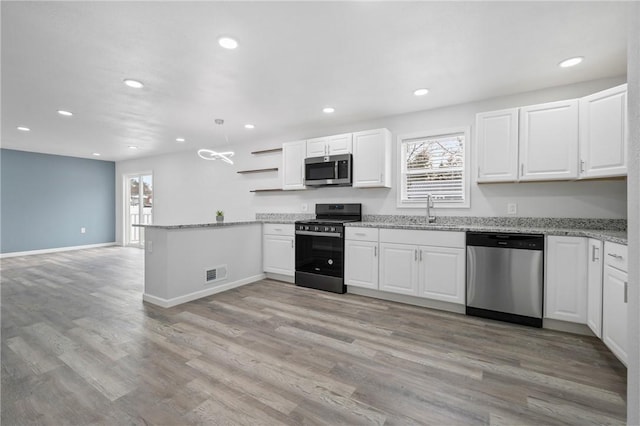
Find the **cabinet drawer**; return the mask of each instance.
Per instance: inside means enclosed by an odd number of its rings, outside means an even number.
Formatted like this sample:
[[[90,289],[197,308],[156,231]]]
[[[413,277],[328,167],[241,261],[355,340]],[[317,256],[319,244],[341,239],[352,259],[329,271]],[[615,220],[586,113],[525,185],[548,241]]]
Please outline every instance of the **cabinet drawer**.
[[[457,248],[465,248],[466,244],[465,233],[463,232],[446,231],[416,230],[380,229],[380,242],[433,246]]]
[[[263,235],[283,235],[294,236],[295,232],[294,225],[292,224],[263,224]]]
[[[628,272],[628,259],[627,246],[620,244],[609,242],[605,242],[604,247],[604,260],[605,264],[611,266],[624,272]]]
[[[349,240],[368,241],[378,242],[379,231],[378,228],[367,228],[349,227],[345,227],[345,238]]]

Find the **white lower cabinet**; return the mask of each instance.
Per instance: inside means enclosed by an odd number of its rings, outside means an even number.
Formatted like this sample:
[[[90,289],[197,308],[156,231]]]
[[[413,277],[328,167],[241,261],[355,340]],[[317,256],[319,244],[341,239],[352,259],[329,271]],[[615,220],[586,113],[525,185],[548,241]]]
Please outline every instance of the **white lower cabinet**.
[[[587,324],[596,336],[601,338],[602,334],[602,301],[603,279],[603,268],[602,251],[603,245],[602,241],[590,238],[588,242],[587,293]]]
[[[380,245],[380,290],[401,294],[418,296],[418,246],[382,242]]]
[[[623,364],[627,365],[627,358],[628,340],[627,333],[628,329],[627,296],[628,285],[627,264],[627,247],[619,244],[605,242],[604,249],[604,267],[602,300],[603,304],[602,319],[602,340]]]
[[[345,231],[345,285],[378,290],[378,271],[379,267],[378,256],[378,229],[374,228],[355,228],[348,227]]]
[[[294,277],[295,259],[295,244],[294,225],[290,224],[265,224],[263,227],[263,272],[275,273],[287,276]]]
[[[461,304],[465,304],[465,236],[464,232],[399,230],[381,229],[380,234],[380,290],[396,293]]]
[[[419,296],[432,299],[461,304],[465,304],[465,250],[460,248],[453,248],[422,246],[419,249]]]
[[[548,236],[546,249],[545,312],[546,318],[585,324],[587,323],[587,238],[581,237]]]

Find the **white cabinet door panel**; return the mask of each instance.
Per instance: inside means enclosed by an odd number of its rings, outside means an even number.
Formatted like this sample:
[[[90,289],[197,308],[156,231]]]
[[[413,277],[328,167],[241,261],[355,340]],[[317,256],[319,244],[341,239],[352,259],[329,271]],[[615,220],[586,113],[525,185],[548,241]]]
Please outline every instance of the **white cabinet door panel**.
[[[353,133],[353,187],[391,187],[391,133],[386,129],[375,129],[377,130],[366,131]]]
[[[306,145],[306,157],[315,157],[328,155],[327,152],[327,147],[328,137],[321,137],[307,140]]]
[[[460,304],[465,304],[465,249],[423,246],[420,247],[419,262],[419,296],[442,301]]]
[[[353,286],[374,289],[378,289],[378,243],[369,241],[345,240],[345,284],[349,286]]]
[[[603,245],[602,241],[594,239],[588,239],[588,262],[587,307],[587,324],[597,337],[601,337],[602,333],[602,301],[603,279]]]
[[[510,109],[477,114],[476,119],[478,172],[477,177],[477,182],[489,182],[518,181],[518,108]]]
[[[604,268],[603,293],[603,328],[602,333],[604,342],[618,358],[622,362],[627,365],[628,358],[627,354],[628,344],[627,329],[628,331],[628,309],[625,297],[627,282],[628,278],[626,273],[606,264]]]
[[[283,184],[282,188],[285,190],[294,190],[305,189],[304,180],[304,161],[306,154],[306,141],[283,143],[283,164],[282,168],[283,174]]]
[[[352,152],[352,133],[346,133],[348,134],[335,135],[329,137],[327,142],[328,146],[327,150],[329,155],[334,155],[347,154]]]
[[[581,178],[623,176],[627,174],[627,145],[626,112],[627,104],[626,95],[627,85],[625,84],[580,99],[580,138]]]
[[[546,259],[545,306],[545,317],[560,320],[584,324],[587,324],[587,239],[582,237],[547,236]]]
[[[574,179],[578,177],[578,100],[561,101],[520,108],[520,164],[520,181],[543,180],[563,180]]]
[[[294,264],[295,260],[294,237],[290,236],[274,235],[263,235],[263,269],[265,272],[276,273],[289,276],[294,276]]]
[[[380,290],[385,291],[409,295],[418,295],[418,261],[417,263],[418,249],[416,246],[388,243],[380,243],[380,277],[379,286]]]

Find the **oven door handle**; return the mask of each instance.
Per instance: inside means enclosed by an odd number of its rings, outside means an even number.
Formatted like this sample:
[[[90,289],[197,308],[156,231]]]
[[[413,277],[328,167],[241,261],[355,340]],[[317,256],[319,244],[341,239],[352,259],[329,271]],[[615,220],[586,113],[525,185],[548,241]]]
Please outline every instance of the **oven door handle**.
[[[324,232],[304,231],[295,231],[296,236],[297,235],[316,236],[332,237],[337,238],[341,238],[342,234],[338,232]]]

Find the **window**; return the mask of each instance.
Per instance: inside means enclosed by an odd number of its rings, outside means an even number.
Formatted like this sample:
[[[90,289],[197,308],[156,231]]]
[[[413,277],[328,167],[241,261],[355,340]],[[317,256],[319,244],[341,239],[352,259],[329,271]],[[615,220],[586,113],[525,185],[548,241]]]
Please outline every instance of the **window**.
[[[409,135],[399,136],[398,141],[400,168],[398,199],[398,207],[425,207],[427,195],[431,193],[436,207],[469,208],[469,186],[467,153],[469,141],[469,128],[459,128],[435,132],[427,131]]]

